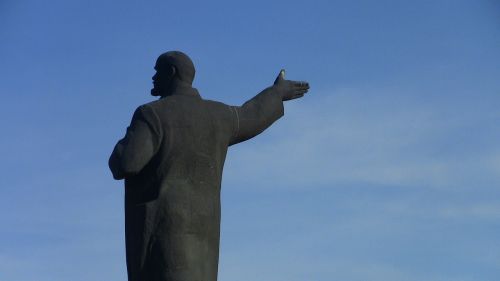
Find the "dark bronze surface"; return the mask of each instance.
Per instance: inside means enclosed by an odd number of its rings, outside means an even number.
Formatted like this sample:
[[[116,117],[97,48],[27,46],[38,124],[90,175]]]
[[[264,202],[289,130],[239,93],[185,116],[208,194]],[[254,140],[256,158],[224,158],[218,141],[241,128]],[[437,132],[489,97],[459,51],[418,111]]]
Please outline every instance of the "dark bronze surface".
[[[153,96],[160,96],[159,100],[145,104],[137,108],[124,138],[117,143],[109,160],[109,166],[115,179],[125,179],[125,220],[127,269],[129,281],[217,281],[220,229],[220,193],[222,173],[228,146],[250,139],[263,131],[284,114],[283,101],[301,97],[310,89],[307,82],[284,80],[284,71],[280,72],[273,85],[267,88],[241,106],[231,106],[218,102],[202,99],[197,90],[191,87],[196,71],[190,58],[181,52],[175,51],[162,54],[154,65],[157,72],[153,77],[154,88],[150,91]]]

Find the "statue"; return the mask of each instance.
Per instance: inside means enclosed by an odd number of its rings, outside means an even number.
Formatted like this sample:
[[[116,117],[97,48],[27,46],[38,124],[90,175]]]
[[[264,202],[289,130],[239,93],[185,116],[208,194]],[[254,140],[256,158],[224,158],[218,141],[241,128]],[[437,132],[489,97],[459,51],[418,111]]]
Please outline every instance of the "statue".
[[[117,143],[109,159],[109,166],[115,180],[125,179],[125,228],[128,281],[217,281],[220,229],[220,193],[222,172],[228,146],[250,139],[263,131],[284,114],[283,101],[302,97],[309,89],[309,83],[285,80],[283,69],[272,85],[241,106],[231,106],[218,102],[202,99],[192,84],[195,74],[194,64],[187,55],[176,50],[160,55],[156,62],[151,94],[161,99],[137,107],[124,138]]]

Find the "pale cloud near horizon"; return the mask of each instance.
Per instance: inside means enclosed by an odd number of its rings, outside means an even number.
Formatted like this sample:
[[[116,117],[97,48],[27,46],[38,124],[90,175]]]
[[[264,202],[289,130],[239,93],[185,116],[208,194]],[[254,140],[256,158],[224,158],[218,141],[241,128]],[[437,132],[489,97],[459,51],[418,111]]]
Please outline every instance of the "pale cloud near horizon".
[[[241,253],[234,252],[228,255],[225,263],[221,265],[220,280],[234,280],[245,281],[262,280],[285,281],[323,280],[396,281],[419,281],[423,280],[436,281],[477,281],[476,276],[470,275],[464,276],[459,273],[445,275],[434,272],[419,271],[412,268],[405,268],[397,265],[393,262],[381,260],[375,260],[365,257],[348,255],[342,256],[342,253],[332,253],[330,258],[326,259],[322,256],[313,256],[309,254],[291,253],[287,251],[267,252],[264,260],[261,255],[257,254],[246,256],[247,252]]]
[[[492,123],[496,117],[476,109],[466,112],[470,104],[445,102],[425,103],[409,95],[388,92],[363,94],[360,90],[339,89],[330,92],[307,97],[302,101],[287,103],[285,117],[280,120],[262,136],[229,152],[226,171],[228,185],[237,185],[238,179],[250,177],[263,186],[275,186],[278,181],[284,186],[291,187],[332,186],[337,184],[362,183],[369,185],[418,186],[437,188],[453,188],[479,184],[500,184],[500,145],[488,147],[477,147],[472,143],[468,145],[463,137],[470,128],[486,131],[485,123]],[[376,95],[384,95],[384,99],[378,99]]]
[[[479,276],[491,276],[500,264],[497,244],[490,232],[500,217],[500,208],[496,190],[500,184],[500,144],[494,142],[500,132],[492,130],[500,118],[500,114],[495,108],[495,100],[458,98],[453,101],[420,98],[413,93],[382,91],[365,92],[359,89],[339,89],[329,92],[316,93],[300,101],[287,103],[285,116],[262,135],[229,151],[223,187],[262,197],[279,193],[312,194],[314,201],[291,206],[285,211],[276,212],[284,206],[272,205],[259,212],[250,212],[256,221],[248,230],[258,237],[279,225],[289,227],[274,235],[280,240],[256,239],[247,244],[233,243],[223,249],[220,280],[327,280],[372,280],[397,281],[402,280],[461,281],[474,281]],[[240,220],[228,218],[225,223],[238,225]],[[464,264],[483,268],[470,272]],[[449,273],[444,268],[453,268]],[[263,207],[253,206],[257,210]]]

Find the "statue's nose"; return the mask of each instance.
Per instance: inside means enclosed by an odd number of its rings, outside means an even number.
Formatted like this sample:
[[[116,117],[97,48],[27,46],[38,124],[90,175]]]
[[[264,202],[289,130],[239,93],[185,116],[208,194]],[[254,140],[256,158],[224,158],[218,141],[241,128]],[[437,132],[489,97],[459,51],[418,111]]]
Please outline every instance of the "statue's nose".
[[[157,73],[156,73],[152,76],[152,80],[155,81],[157,77]]]

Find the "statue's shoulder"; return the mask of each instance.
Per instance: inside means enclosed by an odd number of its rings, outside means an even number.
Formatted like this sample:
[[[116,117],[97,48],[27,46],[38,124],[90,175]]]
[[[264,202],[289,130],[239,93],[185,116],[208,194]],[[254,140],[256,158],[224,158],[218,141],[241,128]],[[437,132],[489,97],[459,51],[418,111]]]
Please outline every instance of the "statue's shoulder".
[[[152,111],[156,113],[167,112],[176,112],[179,107],[177,103],[182,103],[185,105],[181,108],[186,108],[185,106],[186,99],[182,98],[174,97],[168,97],[146,103],[140,106],[143,110],[148,111]],[[202,106],[205,110],[209,110],[213,112],[226,112],[231,110],[231,106],[226,104],[222,102],[206,99],[190,99],[189,102],[196,101],[197,105],[195,106]]]
[[[234,112],[233,106],[226,104],[222,102],[210,100],[204,100],[209,106],[211,109],[213,111],[223,115],[232,114],[233,110]]]
[[[167,98],[162,98],[164,99],[160,99],[149,102],[142,105],[140,107],[144,108],[148,108],[148,110],[159,111],[160,111],[170,104],[171,104],[172,100]]]
[[[203,101],[212,106],[217,107],[227,107],[230,106],[226,104],[221,102],[212,100],[204,99]]]
[[[138,106],[136,110],[137,111],[155,111],[155,110],[157,107],[156,101],[152,101]]]

